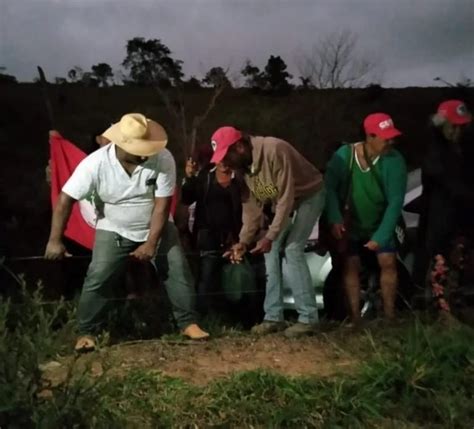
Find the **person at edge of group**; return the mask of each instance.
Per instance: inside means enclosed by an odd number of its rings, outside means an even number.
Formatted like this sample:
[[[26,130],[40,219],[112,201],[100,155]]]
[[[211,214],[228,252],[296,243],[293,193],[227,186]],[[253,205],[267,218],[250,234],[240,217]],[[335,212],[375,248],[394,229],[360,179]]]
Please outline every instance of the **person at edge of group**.
[[[217,308],[220,279],[220,273],[225,261],[222,257],[223,252],[237,242],[241,226],[242,209],[241,198],[241,188],[229,167],[219,163],[213,168],[201,168],[198,173],[198,164],[191,159],[186,162],[185,175],[181,190],[181,200],[183,204],[189,205],[196,203],[194,213],[194,221],[192,233],[193,247],[199,251],[199,264],[197,308],[201,314],[208,314]]]
[[[183,335],[193,339],[203,339],[210,336],[197,325],[194,301],[193,279],[185,256],[180,246],[175,226],[169,219],[170,205],[175,186],[176,174],[175,162],[171,154],[165,147],[167,143],[167,134],[161,125],[141,114],[134,113],[124,115],[119,122],[113,125],[102,134],[110,143],[89,155],[81,162],[63,188],[53,212],[51,230],[44,257],[51,260],[61,259],[67,254],[62,238],[73,204],[94,192],[101,201],[96,228],[96,237],[91,261],[84,283],[78,307],[79,336],[74,349],[81,352],[93,350],[96,346],[94,334],[98,333],[104,322],[105,314],[114,295],[114,284],[124,275],[127,258],[133,257],[141,261],[153,263],[162,277],[173,308],[175,320]]]
[[[360,322],[360,281],[361,257],[364,253],[371,252],[375,253],[380,267],[380,281],[384,314],[387,319],[394,319],[396,294],[398,283],[397,262],[397,248],[395,236],[396,227],[401,215],[407,183],[407,169],[403,156],[394,148],[395,138],[402,134],[395,128],[392,118],[385,113],[374,113],[365,118],[364,123],[365,141],[344,145],[335,152],[328,164],[325,176],[327,191],[326,214],[333,237],[337,240],[348,239],[348,247],[342,259],[343,283],[349,309],[350,321],[349,326],[357,326]],[[350,225],[344,224],[342,203],[348,197]]]
[[[433,258],[439,255],[445,260],[451,259],[449,253],[455,239],[463,236],[472,238],[473,229],[472,215],[474,208],[474,190],[472,186],[474,178],[472,163],[474,153],[472,137],[467,132],[472,121],[472,115],[467,108],[464,102],[460,100],[446,100],[439,105],[436,113],[431,117],[432,139],[427,148],[422,164],[422,191],[417,255],[415,263],[415,281],[422,286],[427,279],[428,269]]]
[[[274,137],[250,136],[230,126],[218,128],[212,137],[212,144],[215,151],[211,162],[217,164],[222,163],[243,176],[249,192],[243,198],[242,227],[238,241],[226,255],[235,263],[241,262],[248,250],[252,254],[264,254],[267,276],[263,322],[253,327],[251,332],[261,335],[284,330],[284,335],[288,337],[296,337],[314,332],[314,326],[319,321],[314,291],[304,253],[305,244],[324,206],[325,194],[322,174],[287,142]],[[298,315],[298,322],[288,327],[284,322],[283,305],[283,280],[281,252],[288,266],[288,277],[284,280],[292,290]],[[257,232],[260,228],[264,205],[272,202],[274,217],[264,237],[260,238],[252,249],[248,247],[255,241]]]

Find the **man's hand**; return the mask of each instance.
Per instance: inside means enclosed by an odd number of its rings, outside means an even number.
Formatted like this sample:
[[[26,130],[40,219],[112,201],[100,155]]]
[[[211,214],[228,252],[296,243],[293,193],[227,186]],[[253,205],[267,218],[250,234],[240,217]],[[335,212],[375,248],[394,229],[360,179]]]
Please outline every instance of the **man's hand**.
[[[346,231],[344,224],[333,224],[331,227],[331,232],[334,238],[338,240],[340,240],[343,238],[344,234]]]
[[[190,159],[187,160],[185,167],[185,176],[188,178],[190,178],[196,175],[198,170],[198,168],[197,163],[190,158]]]
[[[156,251],[156,246],[151,244],[147,242],[145,242],[132,252],[129,255],[139,260],[144,262],[148,262],[154,258]]]
[[[68,253],[62,241],[52,241],[50,240],[47,244],[45,252],[44,257],[47,260],[61,260],[65,257],[69,257],[73,255]]]
[[[376,242],[372,240],[370,240],[363,246],[370,250],[376,252],[374,251],[378,251],[380,248],[379,244]]]
[[[230,250],[224,253],[223,257],[227,258],[234,264],[238,264],[242,262],[244,256],[247,251],[247,245],[243,243],[236,243],[238,244],[233,245]]]
[[[272,242],[269,238],[264,237],[256,243],[256,246],[249,252],[252,254],[261,254],[268,253],[271,251],[272,247]]]

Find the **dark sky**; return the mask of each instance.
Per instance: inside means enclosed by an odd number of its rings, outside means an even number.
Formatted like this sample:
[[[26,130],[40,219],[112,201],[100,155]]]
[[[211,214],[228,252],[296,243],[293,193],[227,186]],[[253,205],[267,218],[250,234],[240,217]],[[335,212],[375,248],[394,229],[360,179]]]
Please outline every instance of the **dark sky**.
[[[236,76],[247,58],[262,67],[271,54],[282,56],[295,76],[299,75],[296,64],[299,53],[309,52],[317,39],[336,31],[348,30],[358,35],[359,51],[379,63],[377,75],[382,77],[383,86],[434,85],[433,78],[439,76],[454,83],[465,77],[474,78],[474,0],[126,0],[0,0],[0,65],[22,80],[31,80],[36,74],[36,65],[42,65],[49,77],[63,76],[76,64],[86,69],[99,62],[108,62],[116,69],[124,58],[126,41],[136,36],[161,39],[173,52],[175,57],[184,61],[184,70],[187,76],[193,74],[201,77],[211,66],[223,66]]]

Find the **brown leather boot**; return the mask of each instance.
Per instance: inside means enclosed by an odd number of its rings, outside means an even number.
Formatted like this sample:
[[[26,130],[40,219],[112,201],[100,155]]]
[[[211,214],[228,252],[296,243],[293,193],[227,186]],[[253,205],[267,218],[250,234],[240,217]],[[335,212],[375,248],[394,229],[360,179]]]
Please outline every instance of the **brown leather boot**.
[[[284,336],[288,338],[298,338],[306,335],[310,335],[315,334],[315,325],[313,324],[297,322],[289,327],[284,331]]]
[[[87,353],[95,350],[96,348],[96,338],[90,335],[83,335],[79,337],[78,336],[74,350],[78,353]]]
[[[266,321],[265,320],[260,324],[256,325],[251,329],[251,333],[257,335],[265,335],[281,331],[285,329],[286,325],[284,322]]]
[[[206,332],[201,329],[197,324],[194,323],[187,326],[187,327],[182,330],[182,334],[190,339],[195,340],[201,340],[206,339],[209,337],[209,333]]]

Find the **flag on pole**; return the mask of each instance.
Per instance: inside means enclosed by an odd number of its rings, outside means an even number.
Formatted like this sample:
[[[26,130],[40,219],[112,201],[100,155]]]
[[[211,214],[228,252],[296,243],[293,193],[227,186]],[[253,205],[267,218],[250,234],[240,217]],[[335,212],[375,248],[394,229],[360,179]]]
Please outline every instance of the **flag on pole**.
[[[78,164],[88,155],[58,133],[50,136],[51,183],[51,199],[54,208],[62,188],[74,171]],[[74,204],[65,232],[65,236],[72,240],[89,249],[93,248],[95,236],[96,212],[92,201],[82,200]]]

